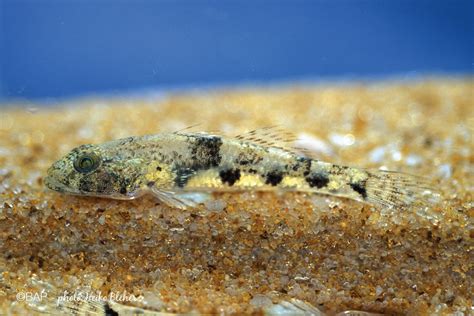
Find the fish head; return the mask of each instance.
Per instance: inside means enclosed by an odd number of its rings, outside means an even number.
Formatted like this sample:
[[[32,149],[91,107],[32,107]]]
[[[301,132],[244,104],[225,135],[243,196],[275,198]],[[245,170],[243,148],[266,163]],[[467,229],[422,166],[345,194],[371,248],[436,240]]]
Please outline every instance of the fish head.
[[[63,157],[52,164],[52,166],[48,169],[44,184],[50,189],[58,192],[78,195],[106,197],[120,199],[131,199],[136,197],[137,190],[135,182],[137,171],[136,164],[119,156],[99,145],[93,145],[87,144],[73,149]]]

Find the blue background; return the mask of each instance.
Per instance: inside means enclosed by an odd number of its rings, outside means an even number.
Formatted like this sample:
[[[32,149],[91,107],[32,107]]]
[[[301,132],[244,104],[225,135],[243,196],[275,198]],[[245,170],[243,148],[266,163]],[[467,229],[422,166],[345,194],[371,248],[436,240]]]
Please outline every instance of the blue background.
[[[351,78],[413,74],[473,74],[473,1],[466,0],[442,1],[431,0],[391,1],[151,1],[144,0],[118,1],[0,0],[0,99],[19,98],[38,99],[74,96],[90,93],[118,93],[144,88],[163,88],[179,86],[284,81],[303,79]]]

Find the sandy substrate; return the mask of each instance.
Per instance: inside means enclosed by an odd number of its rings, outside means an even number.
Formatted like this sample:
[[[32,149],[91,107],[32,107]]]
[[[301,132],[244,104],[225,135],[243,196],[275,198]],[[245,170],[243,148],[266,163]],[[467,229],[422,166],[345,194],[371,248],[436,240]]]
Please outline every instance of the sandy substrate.
[[[30,104],[0,107],[0,314],[14,314],[45,310],[55,312],[57,297],[83,293],[106,296],[126,293],[122,303],[162,312],[239,313],[259,313],[280,302],[299,299],[326,313],[356,310],[393,314],[472,313],[474,274],[473,132],[474,124],[474,82],[470,79],[437,79],[413,83],[388,82],[334,86],[297,86],[182,93],[154,98],[72,100],[51,109]],[[96,143],[127,136],[174,131],[197,123],[202,124],[194,130],[217,131],[231,135],[249,129],[278,124],[297,134],[321,160],[355,166],[403,171],[427,177],[441,193],[440,201],[425,208],[385,209],[335,197],[292,193],[281,194],[250,192],[239,194],[219,194],[202,209],[185,211],[170,208],[150,196],[129,202],[63,195],[44,190],[43,177],[50,164],[75,146],[86,143]]]

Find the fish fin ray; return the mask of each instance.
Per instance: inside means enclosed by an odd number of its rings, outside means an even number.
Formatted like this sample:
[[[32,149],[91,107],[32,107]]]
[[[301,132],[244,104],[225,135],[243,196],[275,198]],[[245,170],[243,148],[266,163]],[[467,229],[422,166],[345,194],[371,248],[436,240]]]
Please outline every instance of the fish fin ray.
[[[295,134],[282,128],[282,127],[275,125],[252,130],[235,136],[233,138],[240,141],[255,144],[262,146],[278,148],[295,154],[299,154],[298,149],[291,146],[297,139]]]
[[[173,134],[181,134],[189,132],[192,132],[194,128],[199,127],[197,126],[202,126],[203,123],[201,121],[200,123],[196,123],[185,127],[173,132]]]
[[[181,192],[167,191],[161,190],[157,188],[151,188],[151,193],[156,197],[166,204],[171,207],[182,209],[195,208],[200,204],[211,198],[210,197],[210,193],[192,192]]]
[[[422,177],[404,173],[392,171],[376,170],[366,170],[369,176],[366,182],[367,197],[367,201],[384,206],[397,207],[409,206],[415,204],[425,206],[434,203],[439,195],[439,193],[430,181]]]
[[[220,130],[210,130],[206,131],[196,130],[197,127],[199,127],[203,126],[203,122],[199,123],[193,124],[173,132],[172,133],[172,134],[181,135],[200,135],[213,136],[217,136],[220,134],[222,134]]]
[[[313,150],[303,147],[305,146],[302,146],[298,147],[292,147],[292,151],[300,156],[304,157],[317,161],[321,160],[321,154],[318,153]]]

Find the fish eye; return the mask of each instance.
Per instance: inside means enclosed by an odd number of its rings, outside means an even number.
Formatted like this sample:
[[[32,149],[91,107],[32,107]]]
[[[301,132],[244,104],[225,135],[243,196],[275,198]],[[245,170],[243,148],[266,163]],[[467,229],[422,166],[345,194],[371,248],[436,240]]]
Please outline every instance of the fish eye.
[[[75,170],[81,173],[88,173],[98,168],[100,164],[100,159],[96,154],[92,153],[86,153],[81,155],[74,161],[73,165]]]

